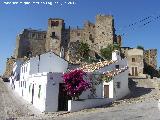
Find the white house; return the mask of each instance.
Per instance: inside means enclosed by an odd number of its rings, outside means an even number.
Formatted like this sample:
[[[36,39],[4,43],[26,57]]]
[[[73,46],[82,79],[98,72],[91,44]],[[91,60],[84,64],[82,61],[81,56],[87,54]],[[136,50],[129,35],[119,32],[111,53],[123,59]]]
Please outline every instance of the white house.
[[[65,60],[61,58],[52,52],[49,52],[32,58],[29,60],[25,62],[21,65],[20,76],[19,86],[16,87],[17,91],[18,89],[18,94],[24,98],[26,100],[32,103],[33,103],[34,106],[39,108],[42,112],[45,110],[45,111],[50,110],[50,105],[45,109],[42,109],[37,103],[37,107],[36,104],[37,102],[38,104],[41,99],[39,99],[39,94],[38,96],[34,95],[37,94],[37,90],[43,88],[45,85],[46,90],[44,94],[44,90],[41,94],[45,96],[41,97],[44,98],[49,94],[48,90],[50,91],[50,88],[48,89],[48,84],[49,86],[50,82],[48,78],[48,74],[53,73],[57,73],[57,75],[63,74],[62,73],[67,71],[68,66],[68,62]],[[45,105],[47,105],[48,96],[45,100],[43,99],[44,103],[46,103]],[[37,88],[37,84],[40,84],[39,88]],[[54,76],[54,79],[58,77]],[[63,75],[59,76],[61,77]],[[45,108],[47,106],[43,107]],[[41,89],[43,90],[45,89]]]
[[[107,83],[105,81],[103,84],[103,97],[106,98],[104,97],[110,98],[114,98],[115,100],[120,99],[124,97],[130,93],[130,91],[128,87],[128,75],[129,71],[128,70],[128,66],[126,58],[124,59],[121,58],[120,53],[120,52],[116,50],[112,54],[112,60],[114,61],[118,61],[110,65],[105,67],[98,70],[98,72],[102,73],[106,73],[108,71],[114,71],[111,73],[116,74],[111,81]],[[120,70],[119,72],[117,71]]]
[[[69,100],[68,103],[68,110],[71,111],[77,111],[82,109],[95,107],[104,105],[113,101],[116,100],[120,99],[124,97],[130,93],[130,91],[128,87],[128,67],[127,60],[120,57],[120,55],[119,51],[114,51],[112,54],[112,61],[108,62],[109,61],[106,61],[95,63],[88,65],[83,66],[79,69],[81,69],[85,71],[90,73],[88,74],[93,74],[97,73],[102,74],[108,74],[113,75],[112,79],[108,82],[104,82],[96,86],[96,93],[95,97],[96,99],[86,99],[87,97],[89,97],[91,93],[91,92],[87,90],[88,91],[83,92],[83,93],[80,97],[81,99],[85,99],[87,100],[83,101],[75,101]]]
[[[20,79],[20,71],[21,65],[23,62],[23,60],[20,60],[20,59],[16,61],[13,65],[12,75],[10,77],[10,79],[9,77],[11,87],[17,91],[18,90],[14,88],[18,88],[19,83]]]
[[[34,74],[29,76],[29,85],[26,90],[27,90],[27,100],[30,102],[38,109],[42,112],[53,112],[64,109],[64,108],[67,109],[67,105],[68,100],[63,98],[67,96],[67,94],[64,94],[64,92],[62,88],[63,83],[62,76],[64,74],[60,73],[48,73],[44,72],[46,73],[40,73]],[[62,105],[66,105],[66,106],[62,106]],[[61,93],[62,95],[59,94]]]
[[[104,74],[111,73],[115,74],[113,78],[110,82],[106,83],[107,82],[101,83],[102,84],[96,86],[96,95],[94,101],[93,99],[89,99],[91,95],[91,94],[90,90],[84,91],[80,97],[80,99],[88,99],[87,103],[83,101],[82,103],[81,103],[77,101],[67,101],[70,99],[65,91],[63,91],[65,86],[62,79],[63,72],[66,72],[68,67],[68,62],[58,56],[52,52],[49,52],[32,58],[21,65],[20,80],[19,85],[17,89],[19,89],[18,92],[23,98],[29,102],[30,102],[38,109],[42,112],[53,112],[62,110],[75,111],[87,108],[103,105],[114,100],[119,99],[123,97],[129,93],[128,84],[128,76],[127,63],[126,59],[121,59],[120,54],[119,56],[119,51],[115,51],[112,55],[112,61],[105,61],[83,66],[78,69],[82,69],[90,74],[94,72],[96,72],[100,74]]]

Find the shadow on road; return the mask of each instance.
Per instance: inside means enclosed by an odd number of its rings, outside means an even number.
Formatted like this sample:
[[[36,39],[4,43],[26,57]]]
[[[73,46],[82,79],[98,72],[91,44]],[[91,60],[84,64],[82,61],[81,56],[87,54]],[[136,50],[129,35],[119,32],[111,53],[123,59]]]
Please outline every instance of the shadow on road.
[[[129,78],[129,82],[128,85],[130,90],[130,94],[124,98],[126,99],[129,98],[127,99],[132,98],[136,98],[149,93],[154,89],[156,88],[144,87],[139,87],[137,86],[138,82],[136,82],[131,78]]]

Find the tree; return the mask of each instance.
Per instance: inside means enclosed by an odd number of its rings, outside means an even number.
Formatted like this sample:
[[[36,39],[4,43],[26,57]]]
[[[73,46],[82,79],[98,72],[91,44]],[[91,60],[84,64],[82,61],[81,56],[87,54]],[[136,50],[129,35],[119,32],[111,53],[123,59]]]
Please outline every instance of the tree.
[[[82,92],[90,88],[90,83],[85,80],[84,81],[84,77],[86,74],[84,71],[80,70],[74,70],[72,71],[71,71],[67,73],[66,72],[63,76],[63,80],[65,84],[65,90],[67,91],[68,95],[72,97],[73,100],[75,100],[75,98],[78,98],[79,100],[79,96],[83,93]]]
[[[138,44],[137,49],[145,50],[144,49],[144,47],[139,45]]]
[[[82,58],[87,58],[89,53],[89,47],[87,43],[85,43],[81,42],[78,49],[78,52]]]
[[[102,56],[103,57],[108,60],[111,60],[112,56],[112,51],[117,50],[121,49],[119,48],[121,47],[117,44],[112,44],[114,45],[110,44],[105,48],[101,49],[100,52]]]

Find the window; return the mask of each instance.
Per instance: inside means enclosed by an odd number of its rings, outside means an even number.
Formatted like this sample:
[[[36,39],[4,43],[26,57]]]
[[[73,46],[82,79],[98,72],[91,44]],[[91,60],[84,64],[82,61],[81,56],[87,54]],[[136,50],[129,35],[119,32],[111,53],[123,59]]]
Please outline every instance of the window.
[[[31,90],[31,83],[29,86],[29,94]]]
[[[54,33],[53,31],[51,36],[52,38],[55,37],[55,31]]]
[[[132,58],[132,62],[135,62],[135,58]]]
[[[23,68],[22,66],[21,71],[23,74]]]
[[[115,68],[118,69],[119,69],[119,65],[115,65]]]
[[[26,67],[26,73],[27,71],[27,65]]]
[[[117,82],[117,88],[120,88],[120,82]]]
[[[40,98],[41,89],[41,85],[39,85],[39,87],[38,98]]]
[[[21,88],[22,86],[22,80],[21,82]]]
[[[51,27],[58,26],[59,25],[59,21],[51,21]]]
[[[33,39],[35,37],[35,33],[33,33],[32,36]]]
[[[26,87],[26,80],[25,82],[25,89]]]

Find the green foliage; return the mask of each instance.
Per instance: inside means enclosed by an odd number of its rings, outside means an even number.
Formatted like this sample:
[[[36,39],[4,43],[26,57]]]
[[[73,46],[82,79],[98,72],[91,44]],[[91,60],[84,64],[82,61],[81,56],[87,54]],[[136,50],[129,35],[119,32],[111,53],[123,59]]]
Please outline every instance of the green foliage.
[[[107,47],[100,50],[102,57],[103,57],[108,60],[111,60],[112,56],[112,51],[117,50],[121,49],[119,48],[121,47],[117,44],[115,44],[111,45],[113,44],[109,44]]]
[[[102,81],[104,81],[108,83],[109,82],[114,78],[112,77],[107,77],[106,75],[102,75]]]
[[[144,47],[139,45],[138,44],[137,49],[145,50],[144,49]]]
[[[78,49],[78,52],[82,58],[88,58],[89,51],[89,47],[87,43],[85,43],[81,42]]]
[[[151,78],[156,77],[160,77],[160,71],[154,68],[150,65],[148,65],[145,61],[144,63],[144,74],[147,74],[151,76]]]

